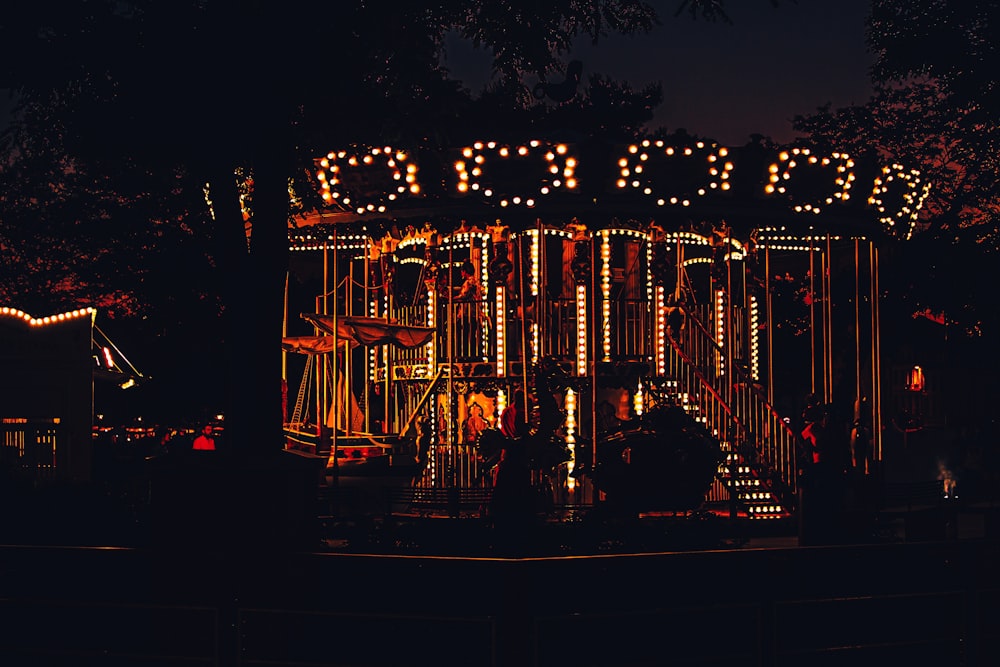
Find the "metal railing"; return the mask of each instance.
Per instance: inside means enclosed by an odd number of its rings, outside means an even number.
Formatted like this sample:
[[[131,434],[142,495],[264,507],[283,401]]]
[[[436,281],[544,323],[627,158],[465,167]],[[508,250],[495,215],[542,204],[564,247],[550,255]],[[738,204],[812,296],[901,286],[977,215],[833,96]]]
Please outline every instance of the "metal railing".
[[[678,393],[687,395],[697,408],[696,414],[708,428],[772,482],[778,481],[778,488],[771,489],[782,497],[783,502],[788,503],[796,488],[795,437],[790,427],[768,402],[760,389],[740,366],[727,359],[726,351],[718,343],[712,333],[693,309],[684,309],[685,324],[672,338],[668,336],[671,345],[666,346],[667,377],[675,378],[679,384]]]

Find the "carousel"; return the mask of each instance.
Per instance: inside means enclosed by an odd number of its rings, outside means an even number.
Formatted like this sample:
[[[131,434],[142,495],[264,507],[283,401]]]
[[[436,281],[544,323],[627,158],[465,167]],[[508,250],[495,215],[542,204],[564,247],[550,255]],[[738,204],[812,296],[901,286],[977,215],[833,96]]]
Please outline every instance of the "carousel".
[[[802,462],[802,414],[819,404],[852,435],[851,465],[871,475],[881,461],[882,403],[878,300],[878,244],[907,240],[928,187],[916,172],[897,164],[866,164],[840,152],[816,153],[803,146],[770,148],[755,144],[733,150],[710,142],[643,141],[616,147],[534,140],[519,144],[484,141],[418,161],[418,153],[386,145],[334,151],[316,161],[316,179],[327,206],[290,231],[291,263],[286,316],[286,448],[326,460],[327,483],[366,482],[428,491],[490,489],[516,443],[541,508],[611,505],[633,512],[687,512],[714,506],[755,520],[782,517],[794,510]],[[518,412],[524,424],[516,433],[503,429],[506,412]]]

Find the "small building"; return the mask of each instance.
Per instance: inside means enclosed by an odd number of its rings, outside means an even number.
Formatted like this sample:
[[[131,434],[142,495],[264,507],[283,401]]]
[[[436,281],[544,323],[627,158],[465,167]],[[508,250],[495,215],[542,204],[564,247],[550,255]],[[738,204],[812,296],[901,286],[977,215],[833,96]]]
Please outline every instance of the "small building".
[[[95,382],[113,382],[122,387],[132,386],[143,377],[95,324],[97,311],[89,307],[39,318],[12,307],[0,307],[0,369],[0,459],[3,468],[16,470],[32,478],[83,481],[91,480],[93,457],[92,438]]]

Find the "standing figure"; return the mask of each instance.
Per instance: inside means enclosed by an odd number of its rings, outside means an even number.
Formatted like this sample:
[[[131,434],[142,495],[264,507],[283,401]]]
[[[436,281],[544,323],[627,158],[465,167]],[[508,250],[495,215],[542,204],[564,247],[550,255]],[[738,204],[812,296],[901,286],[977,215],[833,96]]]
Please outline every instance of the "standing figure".
[[[499,462],[496,467],[493,493],[490,508],[490,514],[495,527],[502,531],[516,531],[532,518],[533,512],[531,489],[531,470],[527,454],[528,422],[524,407],[525,393],[518,389],[514,394],[511,402],[500,416],[500,432],[505,436]]]
[[[455,338],[459,346],[457,352],[458,358],[475,359],[482,357],[482,312],[484,296],[481,283],[476,273],[475,267],[471,261],[467,260],[461,266],[462,285],[456,289],[454,299],[458,304],[455,310],[457,329],[461,335]]]
[[[851,462],[856,474],[865,476],[871,474],[871,467],[873,448],[873,434],[868,413],[868,397],[861,397],[855,402],[854,417],[851,433]]]
[[[806,424],[800,434],[807,457],[804,468],[805,473],[800,480],[800,543],[805,544],[835,543],[844,537],[844,514],[847,486],[847,472],[850,456],[846,433],[831,423],[828,406],[815,405],[806,411]]]

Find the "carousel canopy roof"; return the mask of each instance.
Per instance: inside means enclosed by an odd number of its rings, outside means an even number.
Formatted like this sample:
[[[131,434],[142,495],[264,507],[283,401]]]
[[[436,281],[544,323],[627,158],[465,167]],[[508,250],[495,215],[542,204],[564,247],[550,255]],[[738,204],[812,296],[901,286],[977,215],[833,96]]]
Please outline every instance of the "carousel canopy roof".
[[[366,233],[377,237],[391,227],[437,220],[436,227],[447,234],[448,219],[457,227],[465,219],[482,224],[500,220],[514,230],[534,226],[538,219],[565,225],[571,218],[591,229],[607,228],[615,220],[656,221],[668,229],[719,219],[744,233],[767,226],[788,225],[792,234],[834,229],[844,233],[882,234],[909,239],[930,186],[915,169],[871,158],[858,159],[842,151],[818,151],[805,146],[769,147],[758,143],[732,149],[710,141],[676,137],[616,145],[594,142],[573,143],[538,140],[519,142],[483,141],[452,150],[416,152],[389,146],[355,146],[348,150],[332,151],[316,161],[316,183],[327,208],[301,218],[300,225],[343,226],[346,233]]]

